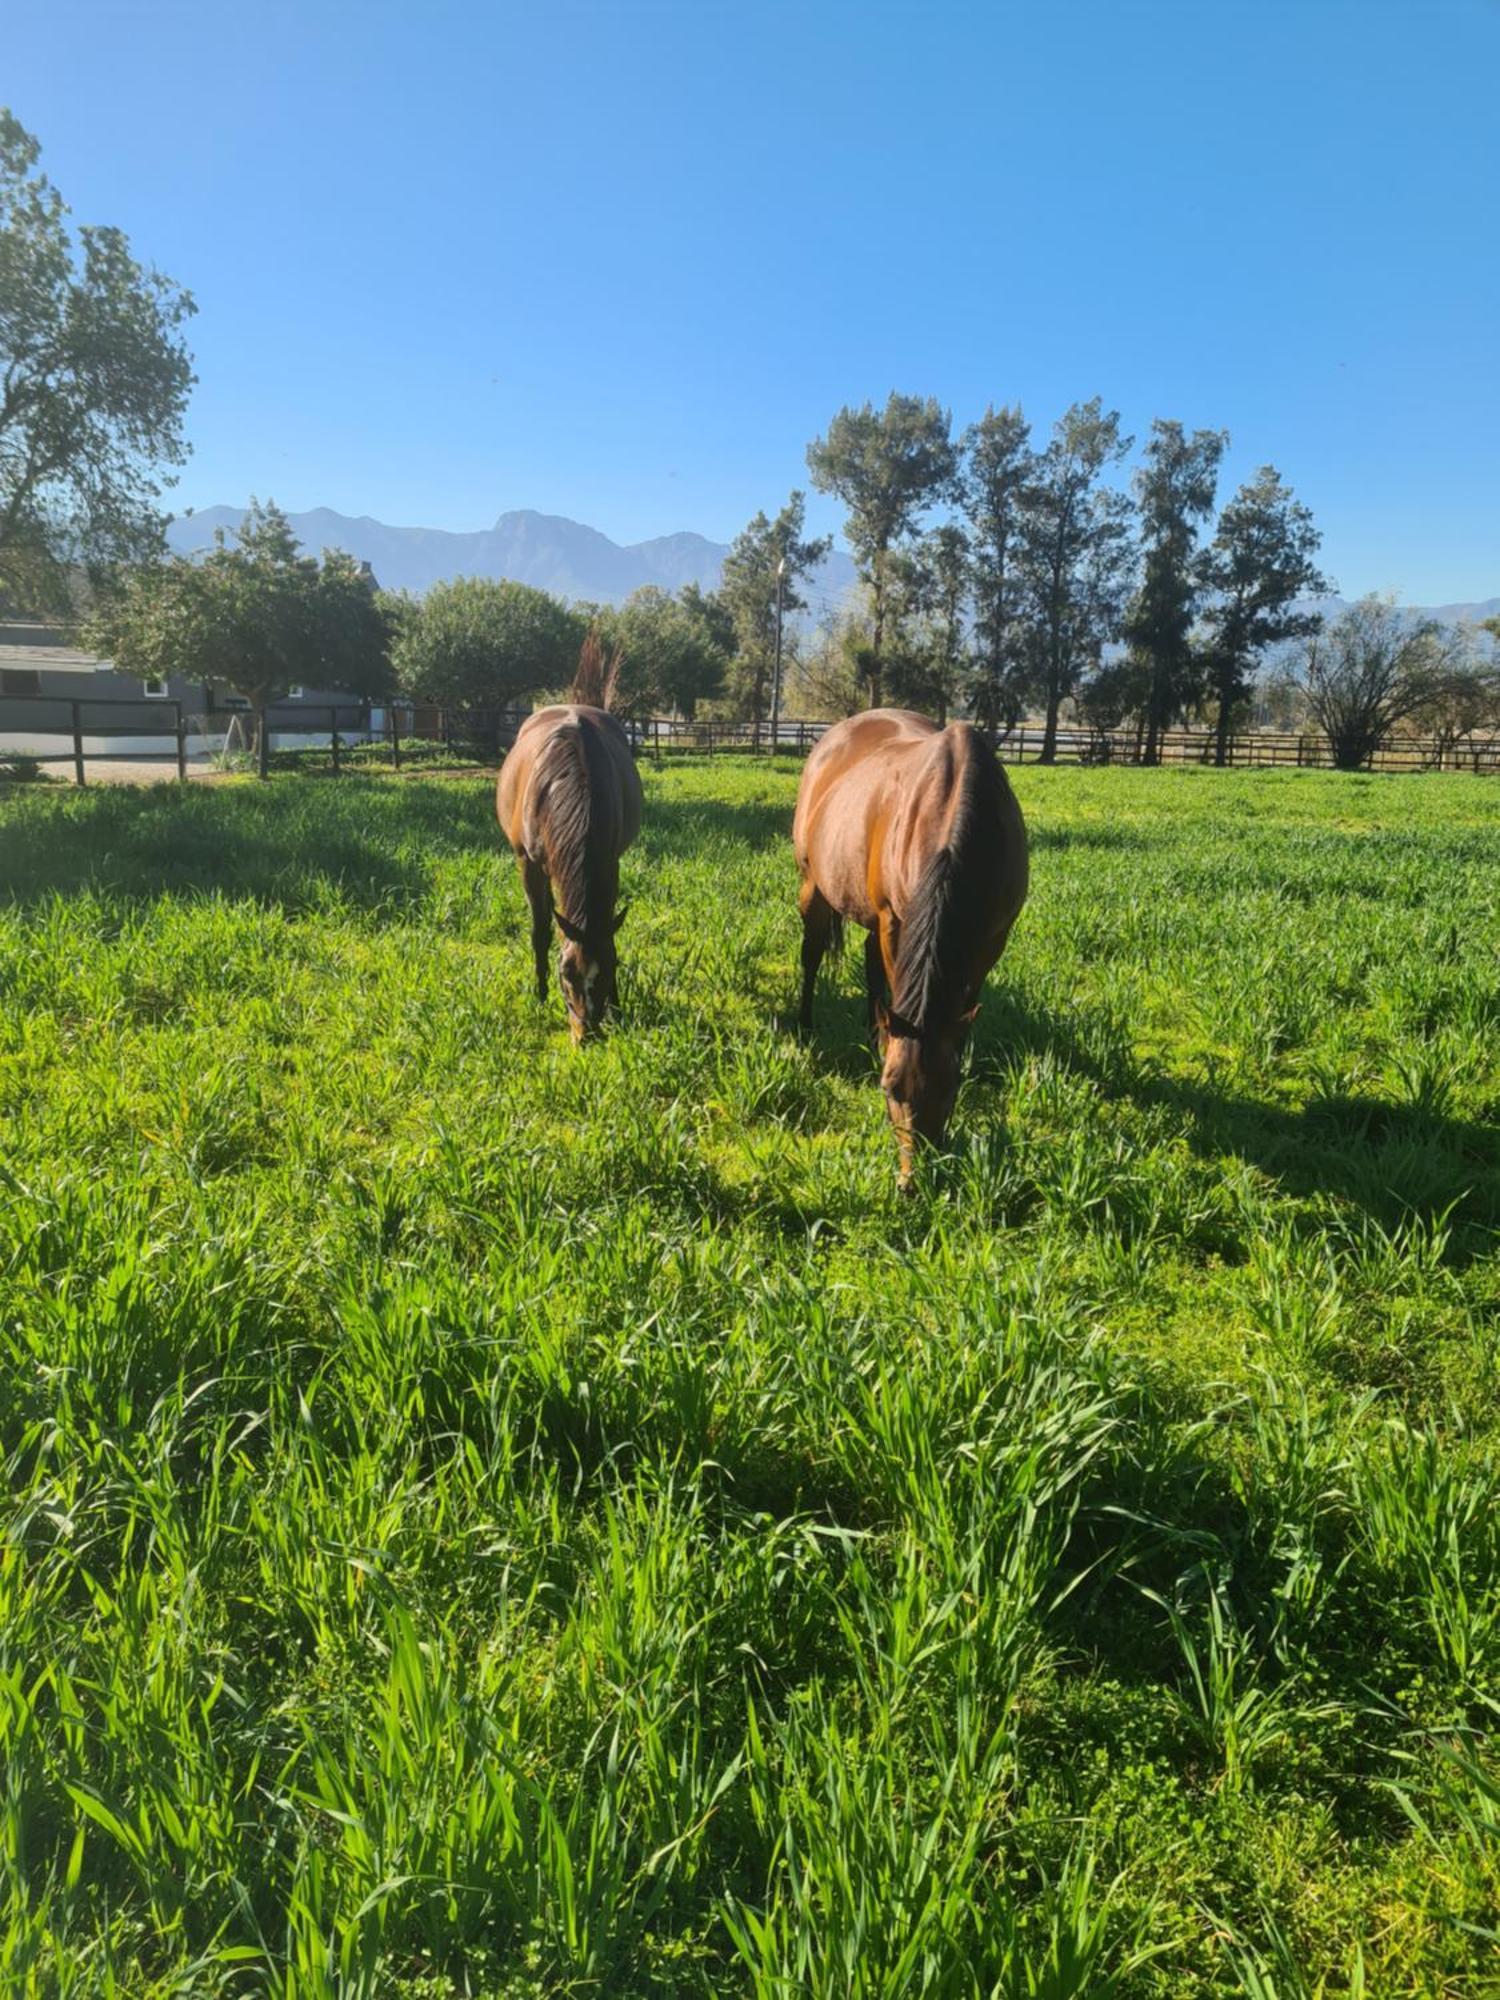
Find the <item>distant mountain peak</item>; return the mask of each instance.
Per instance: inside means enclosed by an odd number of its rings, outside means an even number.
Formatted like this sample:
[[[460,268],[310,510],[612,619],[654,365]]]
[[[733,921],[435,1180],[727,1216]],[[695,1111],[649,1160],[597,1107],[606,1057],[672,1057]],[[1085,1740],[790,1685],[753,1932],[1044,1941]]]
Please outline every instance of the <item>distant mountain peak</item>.
[[[572,600],[618,603],[647,583],[674,592],[690,582],[709,589],[716,586],[727,548],[687,529],[624,546],[587,524],[530,508],[501,512],[491,528],[467,533],[385,524],[369,516],[349,517],[321,507],[287,516],[301,544],[314,553],[335,545],[369,564],[383,588],[421,593],[440,582],[466,575],[520,581]],[[220,505],[176,518],[167,531],[171,548],[187,554],[211,546],[215,529],[236,527],[245,510]],[[825,595],[836,596],[853,582],[853,565],[845,554],[835,553],[818,579]]]

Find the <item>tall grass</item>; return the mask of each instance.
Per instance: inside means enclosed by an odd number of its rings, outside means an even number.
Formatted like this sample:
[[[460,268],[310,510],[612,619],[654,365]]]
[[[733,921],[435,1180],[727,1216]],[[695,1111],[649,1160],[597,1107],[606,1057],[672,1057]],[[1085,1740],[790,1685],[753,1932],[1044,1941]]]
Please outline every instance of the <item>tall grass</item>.
[[[827,975],[811,1043],[789,1031],[798,933],[788,838],[794,770],[718,763],[648,771],[648,827],[626,864],[622,1026],[582,1055],[529,992],[522,898],[480,783],[369,777],[186,789],[15,792],[0,801],[0,1986],[19,1995],[767,1996],[1452,1995],[1483,1992],[1500,1926],[1494,1727],[1500,1708],[1500,1000],[1500,799],[1483,781],[1206,772],[1018,772],[1034,842],[1033,898],[985,1002],[950,1148],[900,1202],[852,952]]]

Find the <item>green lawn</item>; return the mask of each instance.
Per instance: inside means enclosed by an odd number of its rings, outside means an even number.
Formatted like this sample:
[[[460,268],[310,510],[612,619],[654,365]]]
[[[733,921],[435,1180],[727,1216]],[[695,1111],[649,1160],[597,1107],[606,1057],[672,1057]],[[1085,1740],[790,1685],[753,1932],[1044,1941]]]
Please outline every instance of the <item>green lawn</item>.
[[[647,830],[625,864],[624,1025],[582,1053],[531,996],[520,889],[480,782],[374,778],[0,794],[0,1981],[6,1995],[756,1996],[1473,1995],[1495,1991],[1500,1863],[1500,785],[1478,779],[1026,769],[1013,775],[1033,832],[1033,897],[987,994],[950,1150],[902,1202],[851,949],[825,978],[814,1041],[789,1033],[798,938],[788,829],[796,772],[722,761],[647,771]]]

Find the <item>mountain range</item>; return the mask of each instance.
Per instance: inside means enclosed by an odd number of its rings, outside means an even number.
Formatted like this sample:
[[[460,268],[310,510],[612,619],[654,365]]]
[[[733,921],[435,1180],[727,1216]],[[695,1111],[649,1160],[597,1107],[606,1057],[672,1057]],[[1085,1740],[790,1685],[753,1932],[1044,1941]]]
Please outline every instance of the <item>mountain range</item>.
[[[315,553],[335,546],[368,563],[382,587],[420,593],[441,581],[463,576],[515,579],[574,601],[620,603],[641,585],[655,585],[673,594],[690,581],[706,589],[716,586],[728,547],[687,531],[621,546],[596,529],[565,517],[523,510],[502,513],[492,527],[467,533],[417,527],[391,526],[367,516],[348,517],[325,507],[287,516],[303,547]],[[174,519],[167,533],[171,548],[191,554],[211,546],[216,529],[234,530],[244,509],[215,506]],[[846,553],[835,548],[808,586],[814,612],[836,604],[855,584],[855,565]],[[1448,625],[1500,616],[1500,598],[1406,609],[1408,617],[1430,616]],[[1347,600],[1332,596],[1317,600],[1317,608],[1335,616]]]
[[[327,508],[287,515],[303,547],[315,553],[335,546],[368,563],[382,587],[421,593],[438,582],[462,576],[515,579],[569,600],[620,603],[641,585],[655,585],[673,594],[689,582],[707,589],[716,586],[728,548],[693,532],[682,532],[628,545],[618,544],[594,528],[567,518],[525,510],[502,513],[491,528],[466,533],[386,524],[369,517],[347,517]],[[243,516],[243,509],[217,505],[173,520],[167,533],[170,546],[180,553],[194,553],[211,545],[217,529],[234,530]],[[811,588],[821,597],[834,601],[854,582],[854,567],[848,555],[835,551],[813,579]]]

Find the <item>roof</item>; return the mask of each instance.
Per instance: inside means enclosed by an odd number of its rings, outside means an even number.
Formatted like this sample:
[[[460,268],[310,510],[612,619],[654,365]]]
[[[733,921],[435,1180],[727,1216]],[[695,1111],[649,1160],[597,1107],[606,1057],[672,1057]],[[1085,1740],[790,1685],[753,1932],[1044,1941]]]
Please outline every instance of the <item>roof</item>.
[[[98,656],[67,644],[62,634],[40,621],[10,618],[0,621],[0,667],[8,669],[32,669],[66,673],[91,674],[110,664]]]

